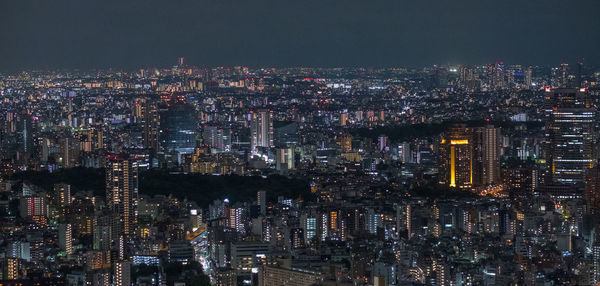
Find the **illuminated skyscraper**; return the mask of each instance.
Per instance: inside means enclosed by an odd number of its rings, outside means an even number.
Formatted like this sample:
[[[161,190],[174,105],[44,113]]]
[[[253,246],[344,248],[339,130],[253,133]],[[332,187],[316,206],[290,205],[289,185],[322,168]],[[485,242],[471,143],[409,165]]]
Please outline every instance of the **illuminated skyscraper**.
[[[483,127],[467,127],[463,125],[459,125],[450,129],[445,135],[440,144],[439,151],[440,158],[439,162],[440,166],[439,180],[440,184],[459,188],[482,187],[490,185],[497,185],[501,183],[500,168],[500,159],[501,139],[500,129],[491,125],[487,125]]]
[[[367,210],[366,221],[366,230],[371,234],[377,234],[377,229],[382,227],[383,223],[383,215],[375,212],[372,208]]]
[[[271,111],[267,110],[261,110],[252,113],[251,118],[251,147],[253,151],[257,147],[270,147],[274,146],[273,139],[274,132],[273,127],[273,115]]]
[[[113,216],[113,223],[112,234],[115,241],[122,235],[129,237],[133,235],[137,219],[138,176],[137,163],[133,162],[126,154],[121,154],[117,155],[109,155],[106,168],[106,191],[107,205],[111,211]]]
[[[562,63],[561,66],[559,74],[559,87],[564,88],[566,88],[568,84],[568,64],[566,63]]]
[[[396,230],[399,237],[402,232],[406,231],[406,236],[409,240],[411,237],[411,205],[407,203],[408,204],[400,204],[396,206]]]
[[[440,158],[439,162],[440,166],[439,179],[440,184],[451,187],[466,188],[471,187],[473,183],[472,163],[472,134],[470,129],[463,126],[457,126],[452,128],[446,133],[439,146],[439,150]]]
[[[160,113],[160,119],[161,147],[165,153],[176,152],[182,154],[188,154],[193,152],[196,145],[196,137],[197,133],[196,122],[196,112],[193,106],[180,102],[175,102],[167,105]]]
[[[331,211],[329,215],[330,221],[329,226],[331,230],[336,230],[338,226],[338,212],[336,211]]]
[[[61,249],[61,250],[65,251],[66,254],[71,254],[73,253],[72,242],[73,238],[72,233],[72,228],[71,224],[60,224],[58,230],[59,245]]]
[[[495,127],[492,125],[487,125],[483,127],[477,127],[472,129],[473,135],[472,141],[473,155],[473,184],[479,186],[497,185],[501,183],[500,169],[501,137],[500,128]]]
[[[203,141],[203,145],[211,147],[213,152],[226,152],[231,151],[231,133],[232,135],[231,129],[225,129],[219,128],[215,126],[205,126],[202,135]]]
[[[410,143],[406,142],[404,142],[398,145],[398,154],[399,160],[403,163],[412,163],[413,159],[412,152],[410,147]]]
[[[547,117],[545,151],[545,156],[549,169],[549,175],[547,183],[569,185],[577,185],[584,182],[588,170],[596,164],[595,150],[596,146],[595,120],[596,110],[586,90],[572,89],[562,89],[547,90],[545,97]]]
[[[313,238],[317,235],[317,218],[310,216],[302,216],[301,219],[301,225],[304,231],[305,241],[306,243],[310,243]]]
[[[35,216],[47,216],[47,204],[46,200],[44,196],[27,196],[19,199],[20,205],[19,209],[21,217],[25,218]]]
[[[244,233],[245,230],[244,225],[244,208],[239,207],[241,208],[230,208],[229,211],[229,228],[233,229],[239,233]]]
[[[135,113],[136,119],[142,128],[142,135],[143,143],[144,147],[157,151],[159,150],[158,127],[159,119],[157,107],[155,103],[148,99],[144,98],[138,98],[135,103]]]
[[[20,278],[20,273],[19,269],[20,267],[19,259],[17,258],[7,258],[5,261],[6,264],[5,269],[5,273],[4,279],[9,280],[16,280]]]
[[[81,130],[79,138],[80,139],[79,146],[80,151],[88,152],[92,152],[96,150],[104,148],[104,135],[102,129],[93,127],[90,128],[82,131]]]

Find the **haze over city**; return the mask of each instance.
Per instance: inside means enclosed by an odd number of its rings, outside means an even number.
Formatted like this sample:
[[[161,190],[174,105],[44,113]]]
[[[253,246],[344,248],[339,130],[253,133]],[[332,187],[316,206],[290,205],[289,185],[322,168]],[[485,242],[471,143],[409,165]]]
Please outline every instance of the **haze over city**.
[[[397,67],[417,67],[435,64],[482,64],[500,61],[532,65],[545,65],[585,58],[591,65],[600,63],[596,50],[600,50],[600,20],[596,14],[600,6],[597,1],[528,0],[488,1],[469,0],[457,1],[420,0],[336,1],[284,1],[268,0],[246,1],[216,1],[194,0],[170,1],[31,1],[1,1],[0,6],[0,71],[30,69],[77,68],[81,69],[98,68],[126,69],[169,65],[174,57],[186,57],[190,63],[213,66],[240,65],[255,67],[287,67],[296,66],[319,67]]]

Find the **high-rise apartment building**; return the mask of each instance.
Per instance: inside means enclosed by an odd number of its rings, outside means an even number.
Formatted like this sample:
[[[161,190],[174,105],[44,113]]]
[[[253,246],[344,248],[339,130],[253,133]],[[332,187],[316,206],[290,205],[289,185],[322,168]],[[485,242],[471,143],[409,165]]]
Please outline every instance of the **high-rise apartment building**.
[[[258,147],[273,147],[274,145],[273,137],[274,133],[273,126],[273,115],[271,111],[267,110],[259,110],[251,114],[251,147],[253,151]]]
[[[155,151],[159,151],[159,140],[158,136],[159,132],[158,128],[159,122],[158,110],[156,105],[157,104],[146,98],[138,98],[135,103],[135,115],[136,119],[142,128],[142,142],[145,148],[151,149]]]
[[[27,196],[19,199],[20,206],[19,208],[20,216],[24,218],[28,217],[39,216],[47,216],[48,207],[46,199],[44,196]]]
[[[133,235],[137,219],[138,176],[138,172],[137,163],[130,159],[128,155],[124,154],[109,155],[106,168],[106,191],[107,205],[112,213],[113,219],[112,229],[113,239],[116,240],[122,235],[126,237]]]
[[[61,250],[65,251],[66,254],[72,254],[73,252],[72,241],[73,239],[72,228],[71,224],[60,224],[58,228],[58,232],[59,244]]]
[[[501,143],[501,129],[493,126],[494,125],[486,125],[486,126],[473,129],[473,146],[474,150],[473,154],[474,158],[473,160],[474,184],[484,186],[501,184],[500,167]]]
[[[20,272],[19,267],[20,269],[20,263],[18,258],[6,258],[5,262],[4,273],[4,279],[7,280],[16,280],[20,278]]]

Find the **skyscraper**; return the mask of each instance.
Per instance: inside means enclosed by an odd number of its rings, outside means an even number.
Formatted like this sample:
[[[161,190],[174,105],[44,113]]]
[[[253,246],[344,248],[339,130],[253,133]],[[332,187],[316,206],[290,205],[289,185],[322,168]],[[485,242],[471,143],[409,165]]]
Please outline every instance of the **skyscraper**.
[[[135,103],[135,114],[136,118],[141,125],[142,129],[142,134],[143,144],[145,148],[151,149],[156,152],[159,148],[158,143],[159,142],[158,135],[158,126],[159,118],[156,104],[150,100],[146,98],[138,98]]]
[[[205,126],[202,133],[203,145],[208,146],[212,149],[213,153],[216,152],[226,152],[231,150],[231,129],[223,129],[216,126]]]
[[[66,254],[71,254],[73,253],[72,242],[72,228],[71,224],[60,224],[59,227],[58,238],[59,236],[59,245],[61,249],[61,250],[65,251]]]
[[[37,216],[47,216],[47,204],[46,200],[44,196],[27,196],[19,199],[20,206],[19,208],[20,216],[24,218],[28,217]]]
[[[175,103],[170,103],[161,110],[160,115],[160,126],[161,140],[160,144],[163,151],[167,153],[176,152],[182,154],[188,154],[193,152],[196,145],[196,136],[197,134],[195,110],[191,105],[181,102],[173,102]]]
[[[439,180],[440,184],[451,187],[466,188],[471,187],[473,183],[472,162],[472,134],[470,129],[464,126],[457,126],[452,128],[446,133],[439,146],[440,161],[439,159],[440,169]]]
[[[495,127],[492,125],[487,125],[483,127],[478,127],[473,129],[474,136],[473,140],[474,156],[473,162],[474,184],[482,186],[493,185],[497,185],[501,183],[500,168],[500,158],[501,140],[500,128]]]
[[[274,130],[273,129],[273,115],[271,111],[267,110],[259,110],[251,114],[251,149],[254,150],[258,147],[270,147],[274,146],[273,139]]]
[[[106,173],[106,191],[107,205],[111,211],[113,218],[113,229],[112,227],[113,240],[117,240],[122,235],[129,238],[134,232],[135,226],[137,219],[138,174],[137,163],[133,162],[126,154],[119,154],[117,155],[109,155],[107,162]]]
[[[548,183],[568,185],[577,185],[584,182],[587,171],[596,164],[595,151],[596,136],[595,131],[595,121],[596,111],[586,90],[582,89],[561,89],[547,90],[545,97],[547,117],[546,128],[545,156],[549,169]]]
[[[568,64],[566,63],[562,63],[561,66],[560,71],[558,74],[558,81],[559,87],[564,88],[566,88],[568,84],[568,75],[569,77],[568,68]]]
[[[493,185],[497,185],[501,183],[500,169],[500,159],[501,139],[500,129],[492,125],[488,125],[481,127],[467,127],[463,125],[459,125],[451,128],[445,135],[440,144],[439,150],[440,158],[439,162],[440,166],[440,171],[439,180],[440,184],[461,188],[482,187]]]
[[[242,234],[245,230],[244,225],[244,208],[239,207],[237,208],[230,208],[229,211],[229,228],[230,228]]]

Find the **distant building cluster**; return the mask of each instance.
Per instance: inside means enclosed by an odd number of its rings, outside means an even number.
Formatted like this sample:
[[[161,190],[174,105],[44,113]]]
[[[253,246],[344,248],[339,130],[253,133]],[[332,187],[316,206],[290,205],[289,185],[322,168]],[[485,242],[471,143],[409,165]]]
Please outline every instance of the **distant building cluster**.
[[[419,69],[393,68],[201,68],[187,65],[182,58],[171,68],[134,71],[31,71],[0,76],[0,285],[257,285],[264,286],[287,285],[595,285],[600,283],[600,187],[598,107],[600,103],[600,72],[581,64],[550,67],[495,64],[475,66],[436,66]],[[233,190],[206,190],[214,186],[184,184],[185,178],[200,176],[220,177],[233,182],[237,178],[254,178],[272,183],[274,187],[256,191],[242,183]],[[183,180],[171,193],[155,194],[143,188],[143,175],[174,175]],[[306,184],[306,192],[298,194],[275,190],[273,177]],[[93,178],[64,175],[70,170],[87,170],[104,177],[100,186],[92,185]],[[206,196],[202,203],[189,199]]]

